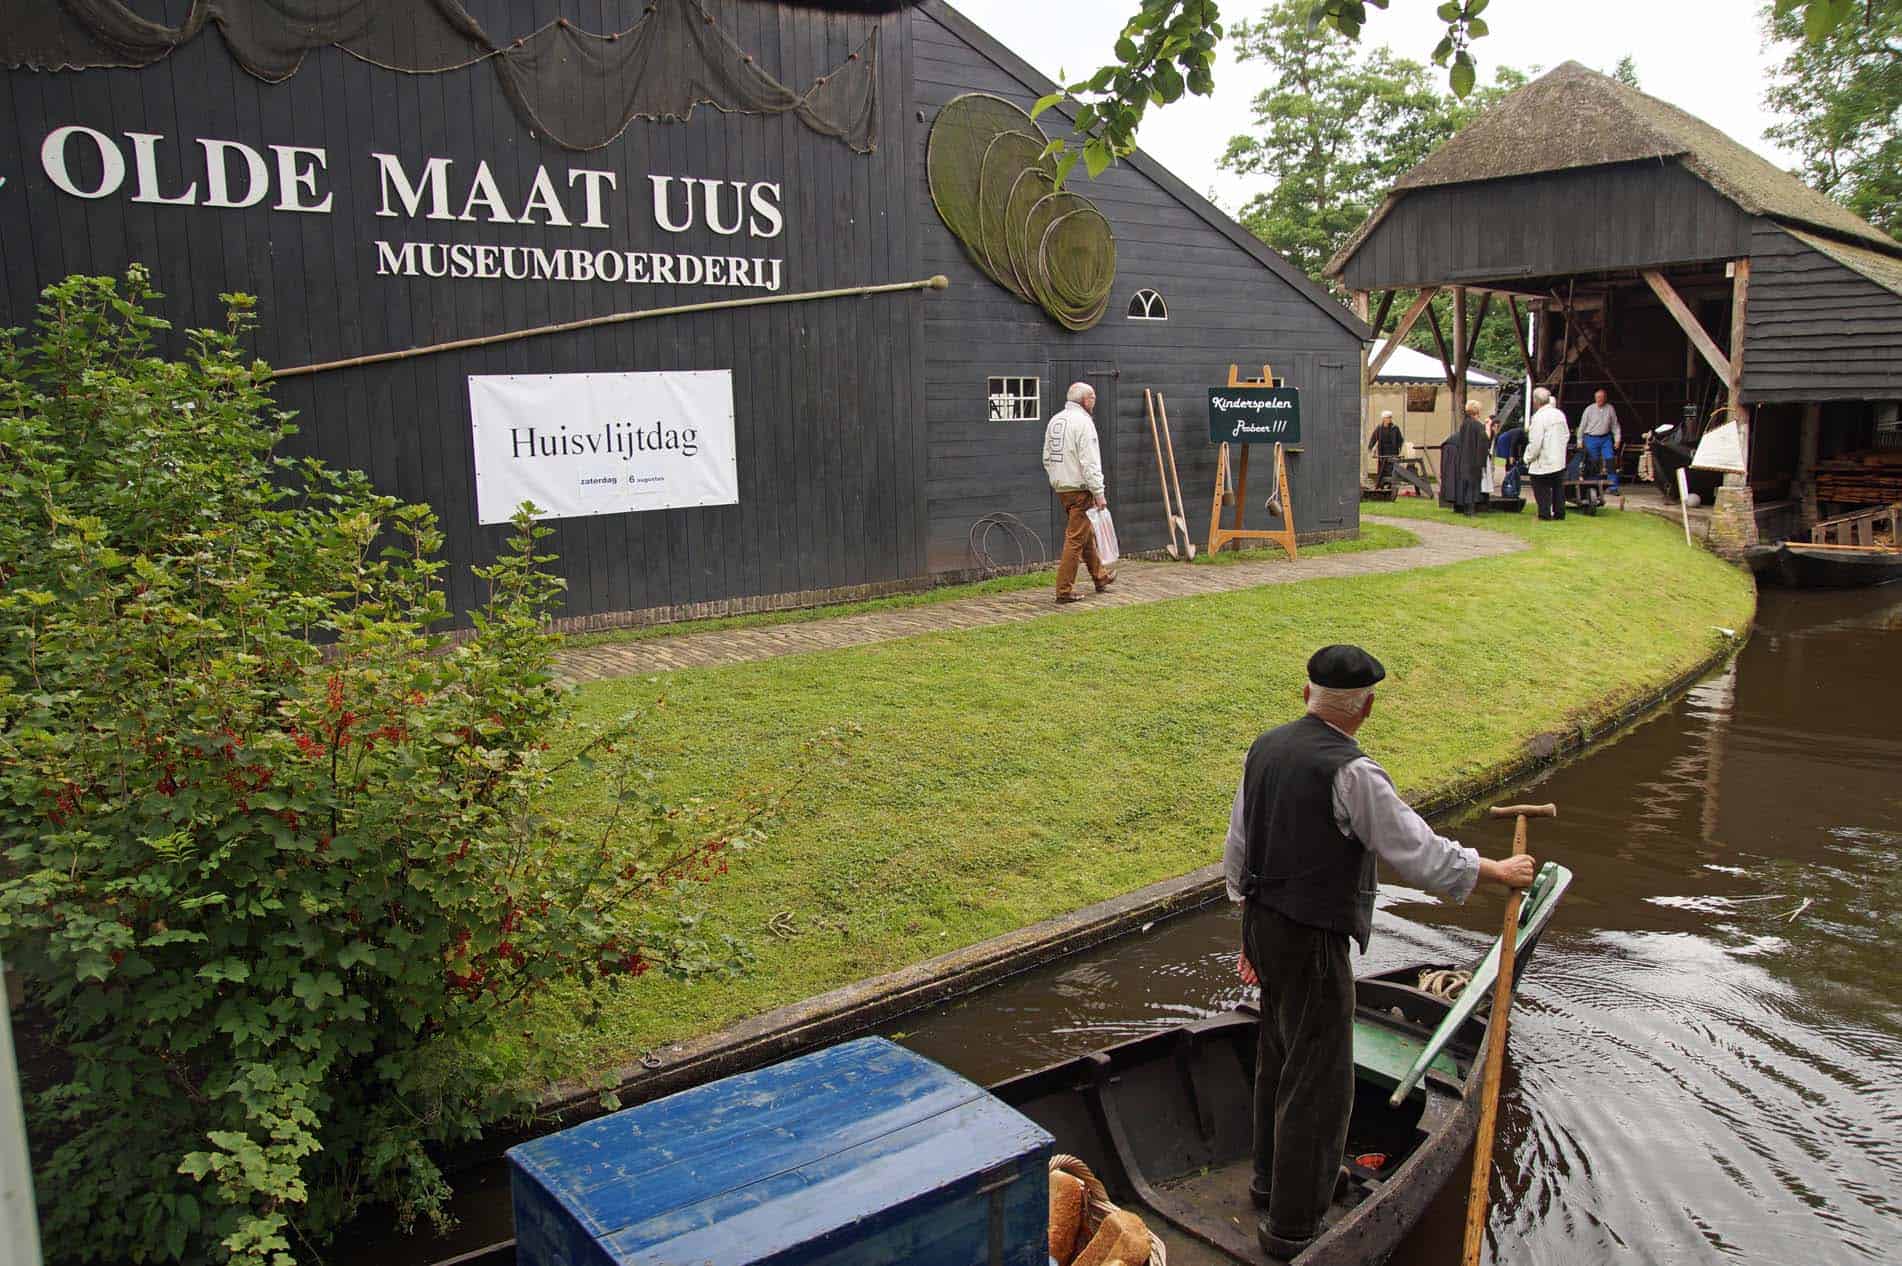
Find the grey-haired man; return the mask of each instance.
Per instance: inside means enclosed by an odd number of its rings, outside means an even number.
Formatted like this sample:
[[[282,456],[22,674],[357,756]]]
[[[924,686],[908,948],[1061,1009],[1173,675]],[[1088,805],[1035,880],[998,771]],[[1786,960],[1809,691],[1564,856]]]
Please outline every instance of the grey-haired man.
[[[1259,1244],[1272,1260],[1293,1259],[1319,1234],[1336,1185],[1353,1103],[1353,980],[1348,947],[1351,937],[1365,953],[1371,932],[1378,855],[1407,882],[1462,903],[1480,880],[1524,889],[1536,875],[1536,861],[1527,855],[1495,861],[1438,834],[1398,796],[1386,772],[1360,749],[1354,737],[1373,709],[1373,688],[1386,674],[1380,662],[1359,647],[1333,644],[1316,652],[1308,663],[1304,716],[1262,735],[1249,750],[1223,850],[1228,896],[1244,906],[1240,978],[1261,988],[1254,1098],[1254,1202],[1264,1211],[1257,1225]]]

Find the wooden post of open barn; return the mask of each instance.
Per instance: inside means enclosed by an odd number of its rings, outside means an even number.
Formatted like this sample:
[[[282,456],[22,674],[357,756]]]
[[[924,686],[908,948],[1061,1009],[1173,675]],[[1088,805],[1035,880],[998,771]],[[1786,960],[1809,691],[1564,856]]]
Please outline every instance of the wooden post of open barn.
[[[1727,418],[1736,424],[1745,473],[1726,475],[1718,491],[1713,517],[1711,540],[1721,553],[1734,555],[1759,543],[1750,473],[1753,468],[1751,433],[1751,420],[1742,396],[1750,260],[1746,257],[1734,260],[1729,267],[1732,278],[1732,295],[1726,402]]]
[[[1821,516],[1817,486],[1817,467],[1820,449],[1821,405],[1812,403],[1804,406],[1800,427],[1796,477],[1794,490],[1800,502],[1801,527],[1808,530]]]
[[[1451,424],[1455,435],[1464,420],[1464,412],[1467,401],[1468,326],[1467,289],[1456,285],[1453,289],[1454,306],[1453,323],[1454,362],[1453,366]]]

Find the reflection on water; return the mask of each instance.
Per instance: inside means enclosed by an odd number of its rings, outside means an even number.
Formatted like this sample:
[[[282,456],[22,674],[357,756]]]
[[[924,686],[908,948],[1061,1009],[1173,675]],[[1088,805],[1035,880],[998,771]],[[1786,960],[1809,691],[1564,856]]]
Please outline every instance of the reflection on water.
[[[1537,782],[1534,798],[1560,803],[1561,819],[1533,823],[1534,852],[1566,861],[1578,877],[1527,978],[1515,1016],[1500,1126],[1492,1219],[1495,1261],[1582,1263],[1623,1255],[1642,1262],[1890,1262],[1902,1260],[1902,997],[1895,960],[1902,882],[1902,592],[1765,594],[1756,637],[1734,663],[1623,739]],[[1237,919],[1224,907],[1189,917],[894,1026],[902,1041],[983,1081],[1230,1006],[1243,995],[1233,973]],[[1366,969],[1474,953],[1495,930],[1497,896],[1450,909],[1406,889],[1386,889]],[[1465,1194],[1456,1181],[1394,1260],[1441,1263],[1458,1255]],[[1472,817],[1447,829],[1494,852],[1509,844],[1508,827]]]

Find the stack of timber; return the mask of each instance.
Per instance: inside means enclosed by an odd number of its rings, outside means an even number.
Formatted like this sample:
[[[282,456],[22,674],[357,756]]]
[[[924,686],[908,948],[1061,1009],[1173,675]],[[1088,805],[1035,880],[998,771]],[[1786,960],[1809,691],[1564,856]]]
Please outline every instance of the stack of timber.
[[[1902,449],[1876,449],[1845,454],[1817,463],[1816,492],[1820,501],[1860,505],[1889,503],[1902,500]]]

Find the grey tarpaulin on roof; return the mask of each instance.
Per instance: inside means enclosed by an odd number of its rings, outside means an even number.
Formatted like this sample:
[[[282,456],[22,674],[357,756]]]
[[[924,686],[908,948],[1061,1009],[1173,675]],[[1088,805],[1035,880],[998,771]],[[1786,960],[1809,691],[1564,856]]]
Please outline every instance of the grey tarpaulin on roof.
[[[697,0],[655,0],[634,25],[621,32],[592,33],[560,19],[522,37],[496,43],[457,0],[198,0],[176,28],[142,18],[122,0],[60,0],[16,8],[0,33],[0,62],[11,67],[58,70],[151,65],[214,24],[239,65],[260,79],[276,83],[293,76],[310,50],[331,46],[394,72],[435,75],[491,61],[510,100],[533,128],[564,148],[588,151],[609,144],[635,119],[680,120],[703,104],[729,113],[795,114],[811,128],[864,153],[876,147],[877,30],[841,65],[798,92],[769,75],[713,21]]]

